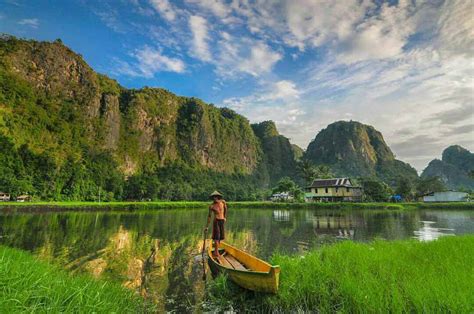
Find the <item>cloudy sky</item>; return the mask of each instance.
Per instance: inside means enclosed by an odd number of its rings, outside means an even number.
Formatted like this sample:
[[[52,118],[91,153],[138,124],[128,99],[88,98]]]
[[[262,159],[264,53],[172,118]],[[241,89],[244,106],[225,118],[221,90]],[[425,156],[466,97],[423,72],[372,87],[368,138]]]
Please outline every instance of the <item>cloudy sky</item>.
[[[62,39],[64,43],[82,55],[93,68],[114,78],[127,87],[164,87],[180,95],[195,96],[218,106],[227,106],[246,116],[253,122],[273,119],[282,133],[304,149],[322,127],[337,120],[355,120],[372,125],[382,132],[397,157],[422,170],[430,160],[440,156],[443,149],[452,144],[459,144],[474,151],[474,2],[470,0],[393,1],[367,0],[268,0],[158,0],[46,1],[0,0],[0,31],[22,37],[44,40]]]

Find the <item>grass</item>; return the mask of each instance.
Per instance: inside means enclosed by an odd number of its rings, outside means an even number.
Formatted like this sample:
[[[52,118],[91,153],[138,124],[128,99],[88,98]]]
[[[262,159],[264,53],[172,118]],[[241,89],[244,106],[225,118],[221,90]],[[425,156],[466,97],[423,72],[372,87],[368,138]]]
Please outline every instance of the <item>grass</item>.
[[[135,313],[152,311],[152,308],[146,305],[142,298],[117,284],[99,281],[87,276],[72,276],[65,271],[47,263],[38,260],[27,252],[16,249],[0,246],[0,312],[4,313],[33,312],[48,312],[57,313],[61,312],[88,313]]]
[[[388,242],[379,240],[368,244],[349,242],[344,242],[313,251],[303,257],[278,255],[273,258],[272,263],[281,265],[280,291],[277,295],[262,295],[244,291],[221,277],[210,286],[210,299],[222,308],[230,307],[229,299],[235,304],[250,304],[255,311],[280,311],[284,312],[311,311],[326,313],[334,312],[349,313],[400,313],[404,312],[427,313],[474,313],[474,236],[461,236],[459,237],[445,237],[432,242],[418,242],[414,240]],[[258,303],[251,300],[260,300]]]
[[[7,212],[11,211],[16,212],[60,211],[71,210],[95,211],[114,210],[168,209],[205,208],[209,207],[210,201],[152,201],[150,202],[46,202],[26,202],[22,203],[16,202],[10,202],[0,203],[0,211]],[[267,202],[259,201],[261,202],[229,202],[229,206],[233,208],[251,208],[262,209],[266,208],[303,209],[356,209],[395,210],[424,209],[474,209],[474,202],[452,203],[295,203]]]

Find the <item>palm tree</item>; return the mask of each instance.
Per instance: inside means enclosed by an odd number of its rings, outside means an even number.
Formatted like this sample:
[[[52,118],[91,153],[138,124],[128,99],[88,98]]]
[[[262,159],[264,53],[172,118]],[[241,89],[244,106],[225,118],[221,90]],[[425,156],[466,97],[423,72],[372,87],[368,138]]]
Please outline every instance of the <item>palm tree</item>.
[[[297,162],[297,169],[301,176],[305,181],[307,184],[311,184],[314,180],[316,177],[316,169],[312,162],[307,159],[303,159]]]
[[[332,178],[333,176],[333,174],[329,166],[325,165],[319,165],[315,167],[315,178],[321,179],[325,179]]]

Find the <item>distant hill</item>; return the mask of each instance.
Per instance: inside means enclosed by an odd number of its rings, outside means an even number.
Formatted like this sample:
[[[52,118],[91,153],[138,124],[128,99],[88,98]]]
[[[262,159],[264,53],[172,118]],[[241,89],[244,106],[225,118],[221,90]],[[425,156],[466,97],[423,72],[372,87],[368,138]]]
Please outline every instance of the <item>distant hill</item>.
[[[289,139],[279,134],[275,124],[273,121],[266,121],[256,124],[252,124],[252,127],[257,137],[259,138],[264,155],[264,163],[269,175],[271,183],[275,183],[280,177],[287,176],[294,178],[296,177],[296,162],[302,155],[302,149],[295,145],[290,143]]]
[[[391,150],[385,142],[381,133],[371,126],[354,121],[339,121],[329,125],[318,133],[314,140],[309,145],[305,153],[305,157],[316,164],[324,164],[329,166],[336,175],[341,176],[364,177],[378,177],[391,185],[395,184],[399,176],[405,176],[415,180],[418,176],[416,170],[408,164],[401,161],[397,160]]]
[[[442,154],[442,160],[436,159],[430,162],[428,166],[424,170],[421,177],[438,177],[451,189],[474,189],[474,179],[469,176],[470,172],[474,171],[474,154],[459,145],[454,145],[445,149]]]

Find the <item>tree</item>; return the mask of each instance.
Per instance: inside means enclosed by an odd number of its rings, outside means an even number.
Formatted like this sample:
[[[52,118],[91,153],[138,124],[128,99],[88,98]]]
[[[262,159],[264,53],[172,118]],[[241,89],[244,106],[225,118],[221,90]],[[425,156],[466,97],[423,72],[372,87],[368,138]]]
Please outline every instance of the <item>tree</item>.
[[[297,169],[299,173],[304,180],[307,185],[309,185],[313,182],[316,177],[316,171],[315,167],[312,163],[312,162],[307,159],[301,159],[297,164]]]
[[[326,179],[334,177],[330,167],[326,165],[319,165],[315,167],[316,180],[317,179]]]
[[[393,191],[388,185],[383,182],[376,179],[369,178],[365,178],[360,180],[360,182],[364,192],[364,198],[366,201],[383,202],[388,201],[390,197],[393,193]]]
[[[405,177],[399,177],[396,188],[395,193],[401,196],[402,196],[403,199],[407,200],[411,200],[413,195],[413,184],[411,180],[409,178]]]
[[[416,192],[417,196],[422,196],[428,194],[428,193],[445,191],[446,187],[439,177],[429,177],[425,178],[419,178],[416,184]]]
[[[298,199],[302,198],[303,194],[303,192],[299,186],[292,180],[288,177],[282,177],[284,178],[280,179],[276,186],[273,188],[272,193],[278,193],[287,192],[296,199]]]
[[[315,166],[312,162],[307,159],[302,159],[297,164],[297,169],[300,174],[308,185],[312,183],[316,179],[322,179],[331,178],[333,175],[329,166],[325,165],[321,165]]]

